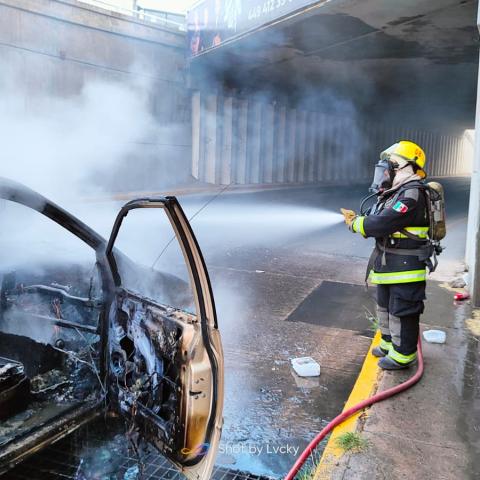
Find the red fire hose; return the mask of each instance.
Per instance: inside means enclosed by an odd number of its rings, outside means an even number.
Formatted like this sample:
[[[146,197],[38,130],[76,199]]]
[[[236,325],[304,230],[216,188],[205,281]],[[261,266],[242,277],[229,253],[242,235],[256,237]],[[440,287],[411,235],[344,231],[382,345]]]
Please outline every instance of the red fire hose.
[[[424,368],[421,340],[419,336],[418,343],[418,367],[416,373],[408,380],[396,386],[381,392],[363,401],[343,412],[332,420],[310,443],[297,460],[294,465],[285,478],[285,480],[293,480],[304,464],[317,446],[333,429],[355,413],[378,402],[382,401],[410,388],[420,380],[423,374]]]

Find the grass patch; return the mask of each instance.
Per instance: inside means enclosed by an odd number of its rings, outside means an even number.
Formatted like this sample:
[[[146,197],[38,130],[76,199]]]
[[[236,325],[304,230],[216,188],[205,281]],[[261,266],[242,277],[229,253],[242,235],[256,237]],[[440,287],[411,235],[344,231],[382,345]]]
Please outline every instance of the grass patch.
[[[365,316],[368,321],[370,325],[370,330],[375,334],[378,329],[380,328],[379,323],[378,317],[367,309],[366,307],[365,309]]]
[[[295,480],[313,480],[319,464],[320,463],[321,455],[315,450],[310,456],[310,458],[301,470],[296,474]]]
[[[344,450],[344,452],[348,452],[355,453],[360,452],[364,450],[368,447],[368,441],[362,437],[359,433],[353,432],[346,432],[341,434],[336,441],[338,446]]]
[[[316,469],[317,468],[312,466],[305,469],[303,469],[299,472],[295,478],[295,480],[311,480],[314,478],[316,470]]]

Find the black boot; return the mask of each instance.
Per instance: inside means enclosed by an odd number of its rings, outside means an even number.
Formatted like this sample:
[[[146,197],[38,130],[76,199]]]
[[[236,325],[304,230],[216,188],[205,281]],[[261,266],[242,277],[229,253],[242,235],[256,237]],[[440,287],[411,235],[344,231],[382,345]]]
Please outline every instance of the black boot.
[[[392,346],[391,336],[389,335],[382,334],[382,337],[379,346],[376,347],[372,349],[372,354],[376,357],[385,357],[388,353],[390,349]]]
[[[372,349],[372,355],[376,357],[385,357],[388,353],[388,351],[383,349],[379,346],[378,346]]]
[[[378,361],[378,366],[384,370],[399,370],[409,368],[412,364],[416,363],[416,359],[404,364],[398,362],[394,360],[389,356],[385,356]]]

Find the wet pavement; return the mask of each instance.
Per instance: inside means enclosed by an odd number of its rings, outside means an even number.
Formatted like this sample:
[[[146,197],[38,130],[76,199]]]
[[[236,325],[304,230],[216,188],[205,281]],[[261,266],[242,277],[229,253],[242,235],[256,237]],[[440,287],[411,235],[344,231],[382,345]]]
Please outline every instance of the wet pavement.
[[[372,305],[373,288],[365,293],[363,283],[366,262],[373,243],[349,233],[341,223],[315,229],[315,224],[306,221],[302,232],[296,220],[297,231],[290,230],[288,223],[293,219],[286,213],[282,221],[285,225],[283,236],[276,230],[269,239],[262,225],[249,224],[248,215],[265,206],[304,208],[312,215],[333,212],[340,206],[356,209],[365,191],[363,187],[348,189],[313,187],[254,193],[232,194],[216,200],[219,211],[237,208],[240,203],[246,214],[246,232],[238,232],[230,222],[221,236],[227,249],[219,251],[207,231],[210,216],[215,216],[215,204],[193,223],[209,265],[219,308],[219,317],[225,348],[227,380],[224,441],[239,446],[276,442],[302,447],[332,418],[341,410],[357,376],[370,342],[369,324],[366,317]],[[449,221],[456,225],[445,242],[447,247],[436,275],[439,279],[451,277],[452,265],[459,266],[466,222],[465,214],[468,203],[468,180],[455,179],[446,181]],[[233,464],[257,473],[285,475],[296,455],[247,454],[231,456]],[[320,363],[322,371],[318,384],[304,387],[297,384],[289,366],[289,358],[310,355]],[[186,210],[194,210],[185,202]]]
[[[221,195],[191,222],[205,256],[212,280],[225,353],[226,393],[224,413],[225,423],[218,461],[218,467],[279,478],[284,475],[311,438],[341,410],[355,381],[370,343],[371,332],[367,318],[372,305],[372,290],[365,292],[363,288],[364,270],[373,243],[348,232],[336,214],[340,207],[357,208],[366,186],[343,188],[311,186],[285,189],[245,192],[232,192]],[[453,266],[458,266],[463,250],[468,200],[468,179],[454,179],[446,182],[448,215],[455,228],[446,240],[445,261],[436,274],[439,279],[450,276]],[[321,376],[315,380],[305,381],[295,376],[290,366],[290,358],[310,355],[321,364]],[[106,236],[113,221],[112,213],[101,214],[97,211],[95,217],[80,216]],[[179,198],[189,217],[195,214],[212,196],[198,195]],[[30,460],[22,468],[29,468]]]
[[[361,435],[369,444],[365,451],[341,457],[329,478],[333,480],[365,480],[385,478],[396,480],[407,478],[421,478],[427,480],[473,480],[479,478],[480,466],[480,314],[472,311],[468,302],[453,302],[454,291],[443,284],[431,282],[428,290],[429,300],[425,314],[422,318],[421,330],[438,329],[446,332],[446,344],[430,344],[423,340],[425,371],[422,379],[415,387],[389,401],[374,405],[369,411]],[[412,375],[411,371],[384,373],[380,381],[379,390],[384,390],[398,384]]]

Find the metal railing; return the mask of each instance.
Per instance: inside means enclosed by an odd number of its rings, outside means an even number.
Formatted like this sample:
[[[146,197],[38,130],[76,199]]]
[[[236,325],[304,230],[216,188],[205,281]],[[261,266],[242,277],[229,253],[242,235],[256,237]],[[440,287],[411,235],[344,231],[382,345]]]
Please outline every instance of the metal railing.
[[[101,0],[79,0],[83,3],[89,4],[96,7],[129,16],[143,21],[147,21],[156,24],[176,29],[183,32],[186,32],[186,21],[179,21],[178,18],[182,15],[164,11],[160,11],[153,13],[141,8],[135,10]],[[174,19],[170,17],[176,17]]]

